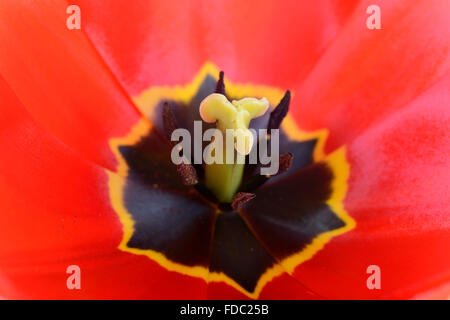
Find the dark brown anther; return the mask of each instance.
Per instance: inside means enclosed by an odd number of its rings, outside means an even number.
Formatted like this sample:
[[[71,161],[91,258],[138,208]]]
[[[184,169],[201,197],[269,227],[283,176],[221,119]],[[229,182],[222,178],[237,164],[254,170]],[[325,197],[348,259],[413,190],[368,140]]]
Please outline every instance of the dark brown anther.
[[[166,102],[163,107],[162,116],[163,120],[163,124],[166,136],[170,144],[174,146],[175,144],[171,139],[172,132],[177,129],[176,119],[168,103]],[[177,165],[177,171],[181,178],[184,185],[188,185],[189,186],[194,185],[198,183],[198,178],[196,170],[192,164],[180,163],[182,164]]]
[[[175,117],[168,103],[166,101],[163,106],[162,114],[163,124],[166,136],[170,143],[173,145],[173,143],[171,139],[172,132],[178,128],[177,125]]]
[[[181,178],[184,185],[192,186],[198,183],[198,179],[196,171],[193,165],[189,164],[182,163],[178,165],[177,166],[177,171]]]
[[[234,210],[238,210],[246,203],[256,197],[257,196],[253,193],[242,192],[238,192],[234,197],[231,205],[233,209]]]
[[[270,114],[269,123],[268,122],[268,127],[269,133],[271,129],[279,129],[280,126],[282,121],[288,113],[290,101],[290,91],[288,90],[277,106]]]
[[[219,79],[216,86],[215,93],[217,93],[225,95],[224,75],[224,72],[220,70]]]
[[[293,159],[293,155],[290,153],[286,153],[279,156],[279,169],[277,174],[275,175],[279,175],[284,173],[290,169],[292,165]]]

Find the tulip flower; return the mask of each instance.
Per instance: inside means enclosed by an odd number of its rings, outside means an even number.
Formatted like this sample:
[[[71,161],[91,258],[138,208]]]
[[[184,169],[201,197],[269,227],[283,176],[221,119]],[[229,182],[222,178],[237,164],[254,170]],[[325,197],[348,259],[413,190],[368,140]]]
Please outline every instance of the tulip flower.
[[[450,2],[443,0],[376,1],[381,11],[381,28],[370,29],[367,24],[369,1],[214,1],[78,0],[69,4],[79,7],[79,28],[68,28],[69,2],[57,0],[3,0],[0,5],[0,212],[0,297],[10,299],[405,299],[448,298],[450,294],[450,90]],[[194,132],[194,120],[203,120],[203,128],[280,129],[280,174],[264,176],[256,173],[260,166],[206,167],[196,163],[173,164],[171,133],[178,127]],[[244,157],[249,150],[245,144],[233,151]],[[71,286],[72,272],[77,273],[76,286]],[[216,115],[217,108],[232,108],[222,114]]]

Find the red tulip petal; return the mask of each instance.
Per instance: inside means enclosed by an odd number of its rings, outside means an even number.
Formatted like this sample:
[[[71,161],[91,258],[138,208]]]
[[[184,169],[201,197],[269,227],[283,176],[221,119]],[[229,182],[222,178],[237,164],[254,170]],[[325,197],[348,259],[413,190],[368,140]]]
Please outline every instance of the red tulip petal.
[[[207,298],[213,300],[220,300],[224,299],[231,300],[250,300],[251,298],[238,290],[223,282],[209,282],[207,290]]]
[[[419,294],[413,297],[413,299],[420,300],[449,300],[450,298],[450,282],[448,282],[436,288],[434,288],[425,292]]]
[[[83,159],[37,124],[0,76],[0,95],[2,102],[0,124],[0,142],[3,152],[0,161],[0,239],[0,296],[6,298],[198,298],[206,295],[206,283],[202,280],[167,271],[146,257],[120,251],[118,247],[122,239],[122,226],[110,203],[107,174],[104,169]],[[81,290],[68,290],[66,286],[66,268],[73,264],[81,266]]]
[[[441,81],[402,109],[392,114],[390,119],[373,126],[348,146],[348,153],[351,166],[348,194],[345,203],[348,212],[356,221],[356,228],[332,241],[312,259],[297,268],[295,276],[313,290],[325,296],[343,298],[407,298],[441,285],[450,280],[450,218],[448,210],[450,206],[450,111],[450,74]],[[365,271],[369,265],[378,265],[381,269],[381,290],[369,290],[365,284],[369,275]]]
[[[280,300],[281,299],[297,299],[302,300],[319,299],[324,298],[312,292],[301,284],[299,281],[293,278],[288,273],[282,273],[282,274],[274,278],[265,285],[258,297],[258,298],[263,300],[270,299]],[[228,285],[222,282],[209,282],[208,284],[207,299],[220,300],[226,299],[235,300],[235,299],[244,300],[251,299],[247,296]]]
[[[123,85],[132,95],[136,95],[153,85],[171,85],[188,83],[206,61],[211,61],[224,70],[230,79],[253,83],[274,85],[287,88],[304,79],[324,50],[335,38],[356,5],[356,0],[324,1],[317,2],[292,0],[286,1],[208,1],[178,1],[176,5],[170,2],[154,0],[114,1],[102,1],[76,0],[83,12],[83,25],[100,52]]]
[[[116,160],[109,146],[109,138],[125,135],[129,129],[139,118],[139,113],[81,30],[69,30],[66,26],[66,11],[67,3],[63,1],[43,1],[35,2],[16,0],[4,0],[0,7],[0,42],[2,46],[0,53],[0,73],[37,122],[82,155],[111,170],[115,170]]]
[[[283,299],[292,300],[296,299],[301,300],[320,299],[324,298],[311,291],[298,281],[287,273],[283,273],[283,274],[275,278],[265,286],[260,295],[259,298],[263,300],[268,299],[282,300]]]
[[[330,151],[354,139],[367,128],[379,122],[406,104],[441,78],[450,67],[450,21],[447,16],[450,11],[450,2],[445,0],[401,1],[376,1],[381,9],[382,30],[369,30],[366,26],[366,9],[374,1],[363,1],[339,36],[322,57],[303,84],[295,90],[292,109],[302,128],[310,130],[326,127],[330,129],[330,136],[326,147]]]

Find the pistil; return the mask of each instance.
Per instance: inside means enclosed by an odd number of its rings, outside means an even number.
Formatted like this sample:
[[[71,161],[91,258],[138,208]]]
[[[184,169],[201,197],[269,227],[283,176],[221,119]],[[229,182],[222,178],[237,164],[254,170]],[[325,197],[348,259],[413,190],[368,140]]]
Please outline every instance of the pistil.
[[[205,122],[216,123],[216,128],[222,132],[220,136],[226,139],[234,139],[232,144],[214,139],[211,147],[220,154],[208,154],[207,164],[205,170],[205,184],[207,188],[213,192],[219,202],[231,203],[241,183],[244,170],[245,156],[250,152],[253,145],[253,136],[248,127],[251,119],[263,115],[269,107],[269,103],[267,99],[245,98],[238,100],[229,101],[223,94],[217,93],[213,93],[204,99],[200,105],[200,115]],[[233,157],[226,157],[231,153]]]

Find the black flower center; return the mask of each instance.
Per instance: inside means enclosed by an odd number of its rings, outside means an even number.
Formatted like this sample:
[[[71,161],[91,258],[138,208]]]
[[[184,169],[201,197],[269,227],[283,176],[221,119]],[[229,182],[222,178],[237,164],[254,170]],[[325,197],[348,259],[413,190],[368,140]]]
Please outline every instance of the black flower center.
[[[171,146],[164,135],[165,131],[161,117],[155,117],[152,121],[155,126],[135,143],[118,146],[118,151],[128,167],[126,182],[121,188],[121,200],[132,225],[125,249],[135,253],[144,254],[169,269],[215,281],[224,281],[249,296],[256,297],[266,282],[281,272],[292,272],[297,265],[309,258],[333,236],[351,229],[355,224],[344,210],[342,204],[348,172],[343,172],[346,167],[345,156],[341,151],[320,160],[315,159],[314,155],[321,139],[319,135],[304,139],[293,139],[289,126],[280,126],[280,154],[292,154],[291,167],[287,172],[268,178],[260,178],[254,173],[255,167],[247,166],[240,192],[253,195],[251,201],[244,200],[236,207],[218,205],[202,185],[202,166],[195,166],[199,182],[195,187],[184,184],[177,169],[170,159]],[[176,96],[160,100],[156,107],[154,115],[162,114],[165,102],[169,104],[179,126],[192,131],[194,120],[200,120],[198,109],[200,102],[219,86],[213,75],[207,75],[188,102],[176,100]],[[269,110],[265,115],[252,121],[250,126],[256,129],[279,125]],[[226,92],[232,98],[243,98],[240,96],[233,96],[233,92]]]

